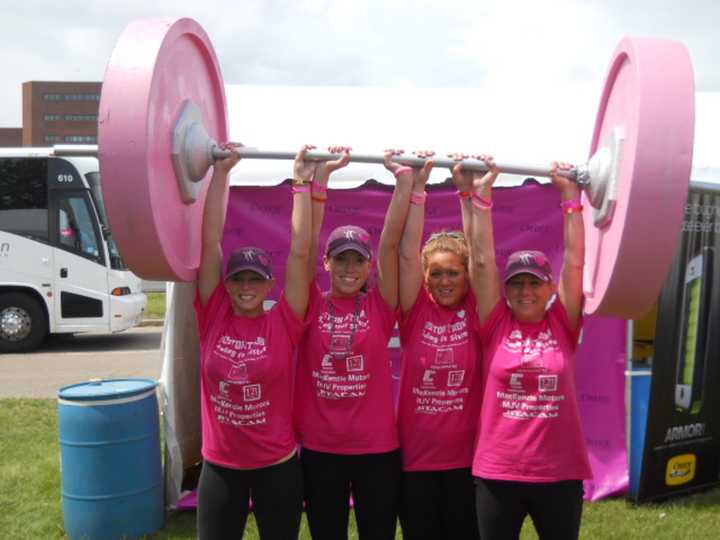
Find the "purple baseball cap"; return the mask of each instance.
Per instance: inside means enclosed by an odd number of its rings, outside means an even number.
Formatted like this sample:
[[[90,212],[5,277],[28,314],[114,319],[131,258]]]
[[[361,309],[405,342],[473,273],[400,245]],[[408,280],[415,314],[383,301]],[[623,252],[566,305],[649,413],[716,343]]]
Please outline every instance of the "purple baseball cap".
[[[503,281],[506,282],[513,277],[519,274],[527,273],[535,276],[544,281],[552,282],[552,270],[548,259],[545,254],[539,251],[522,250],[514,252],[510,255],[506,263]]]
[[[226,270],[226,279],[239,272],[246,270],[252,271],[260,275],[265,279],[272,279],[271,257],[268,252],[260,248],[254,247],[244,247],[233,251],[227,263]]]
[[[339,226],[331,232],[327,240],[325,253],[328,258],[332,258],[346,251],[351,250],[358,252],[363,257],[368,260],[372,258],[372,248],[370,244],[370,235],[366,230],[360,227],[351,225]]]

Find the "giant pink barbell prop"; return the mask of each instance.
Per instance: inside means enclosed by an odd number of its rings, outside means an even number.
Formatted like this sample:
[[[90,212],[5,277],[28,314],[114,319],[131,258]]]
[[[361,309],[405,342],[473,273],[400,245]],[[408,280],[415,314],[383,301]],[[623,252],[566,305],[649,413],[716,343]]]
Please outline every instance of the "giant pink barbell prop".
[[[119,40],[108,66],[100,104],[99,157],[109,217],[121,253],[135,273],[149,279],[188,281],[195,278],[200,257],[200,226],[209,170],[215,160],[227,155],[215,142],[227,140],[224,86],[215,54],[206,33],[192,19],[139,21],[129,26]],[[679,236],[691,169],[694,127],[694,78],[690,59],[683,44],[668,40],[626,38],[620,43],[611,62],[597,116],[589,161],[566,173],[584,189],[586,225],[586,259],[584,281],[586,312],[634,318],[646,312],[656,299],[669,268]],[[500,171],[531,176],[550,176],[550,168],[500,162]],[[262,151],[241,147],[242,158],[293,159],[296,152]],[[352,154],[351,161],[382,163],[382,155]],[[425,159],[398,155],[396,161],[419,167]],[[484,171],[485,163],[477,160],[465,160],[466,167]],[[312,151],[309,159],[332,159],[338,155]],[[450,167],[454,161],[436,158],[435,167]]]

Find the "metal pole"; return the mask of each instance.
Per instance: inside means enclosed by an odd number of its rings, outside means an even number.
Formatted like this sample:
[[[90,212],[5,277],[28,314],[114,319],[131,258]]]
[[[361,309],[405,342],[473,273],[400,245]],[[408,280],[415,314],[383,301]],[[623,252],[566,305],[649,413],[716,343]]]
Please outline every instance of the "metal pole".
[[[499,170],[503,173],[514,174],[533,177],[551,177],[551,170],[550,166],[543,166],[496,162]],[[244,159],[267,159],[294,160],[296,153],[284,151],[268,151],[247,147],[240,147],[235,150]],[[361,154],[350,152],[350,162],[381,164],[385,161],[382,155],[374,154]],[[315,151],[306,152],[306,159],[314,161],[325,161],[339,159],[343,154]],[[401,155],[393,157],[392,161],[397,163],[414,167],[422,167],[428,159]],[[487,171],[488,167],[483,161],[475,159],[467,159],[462,161],[464,168],[475,171]],[[448,169],[454,166],[457,162],[448,158],[432,158],[433,166]],[[229,156],[230,152],[216,147],[212,149],[212,154],[215,159],[221,159]],[[574,180],[577,180],[577,168],[565,171],[560,171],[561,175]]]

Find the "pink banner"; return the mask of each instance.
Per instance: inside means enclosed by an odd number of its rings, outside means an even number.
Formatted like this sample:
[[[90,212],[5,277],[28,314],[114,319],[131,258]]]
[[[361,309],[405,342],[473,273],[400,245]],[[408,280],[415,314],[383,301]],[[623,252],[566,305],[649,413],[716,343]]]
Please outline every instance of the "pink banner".
[[[588,317],[585,323],[582,345],[579,350],[577,379],[578,397],[594,478],[585,484],[586,499],[594,500],[626,491],[628,483],[624,390],[624,374],[626,363],[626,322],[617,318]],[[503,265],[508,255],[518,249],[540,249],[548,255],[556,271],[560,268],[563,250],[562,231],[562,215],[559,209],[559,195],[553,186],[528,182],[523,187],[495,189],[493,218],[499,264]],[[290,186],[284,184],[273,187],[232,187],[224,239],[224,253],[228,254],[235,248],[246,245],[255,245],[270,251],[278,284],[272,294],[275,299],[284,285],[284,265],[289,245],[291,202]],[[339,225],[354,224],[362,226],[370,232],[376,248],[385,214],[393,188],[370,180],[360,188],[329,191],[325,222],[321,235],[321,247],[332,229]],[[434,231],[462,229],[458,202],[454,186],[430,186],[426,206],[425,238]],[[327,276],[318,260],[318,277],[323,288],[328,286]]]

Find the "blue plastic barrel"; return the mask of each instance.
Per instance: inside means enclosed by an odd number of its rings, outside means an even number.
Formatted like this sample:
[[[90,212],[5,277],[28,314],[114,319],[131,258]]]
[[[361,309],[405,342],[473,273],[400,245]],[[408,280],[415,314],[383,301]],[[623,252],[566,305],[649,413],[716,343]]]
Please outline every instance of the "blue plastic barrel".
[[[162,527],[164,518],[158,406],[155,381],[146,379],[96,380],[61,388],[58,393],[58,415],[61,456],[63,509],[66,534],[73,540],[114,540],[124,538],[136,538],[156,531]]]

